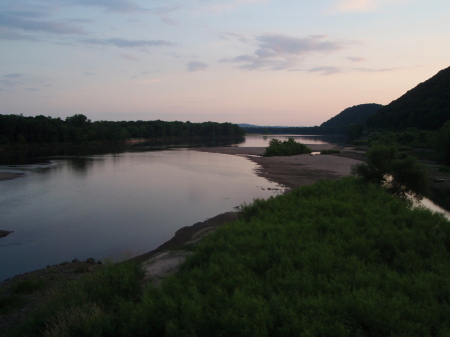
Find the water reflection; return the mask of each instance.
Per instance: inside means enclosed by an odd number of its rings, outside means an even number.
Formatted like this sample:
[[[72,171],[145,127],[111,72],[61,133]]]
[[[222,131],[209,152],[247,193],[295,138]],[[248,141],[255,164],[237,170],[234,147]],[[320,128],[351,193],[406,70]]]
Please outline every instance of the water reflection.
[[[85,259],[89,257],[118,259],[152,250],[174,235],[176,230],[233,209],[245,202],[250,203],[255,198],[265,198],[282,192],[278,185],[255,175],[256,165],[244,158],[182,149],[164,151],[138,152],[78,157],[54,157],[45,165],[28,165],[26,177],[1,182],[0,207],[0,223],[3,229],[11,230],[15,232],[0,240],[0,280],[15,274],[76,258]]]
[[[345,143],[345,137],[340,136],[314,135],[245,135],[245,141],[241,143],[234,145],[241,147],[267,147],[271,139],[278,139],[282,141],[288,140],[290,138],[294,138],[298,142],[305,144],[343,144]]]
[[[450,219],[450,212],[446,210],[434,203],[429,199],[427,198],[423,198],[417,206],[422,206],[434,212],[440,213],[444,215],[449,221]]]

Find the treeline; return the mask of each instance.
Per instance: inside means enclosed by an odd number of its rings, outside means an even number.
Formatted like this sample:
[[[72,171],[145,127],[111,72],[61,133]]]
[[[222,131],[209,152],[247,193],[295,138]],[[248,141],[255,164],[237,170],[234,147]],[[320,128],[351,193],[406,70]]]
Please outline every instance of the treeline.
[[[328,127],[339,126],[344,127],[353,124],[361,124],[365,125],[367,118],[372,115],[379,111],[383,106],[383,105],[372,103],[362,104],[353,106],[346,109],[341,112],[337,115],[331,118],[327,121],[321,124],[321,127]]]
[[[450,121],[448,121],[438,130],[422,130],[415,128],[409,128],[405,130],[396,132],[392,131],[380,131],[367,133],[359,140],[355,141],[355,145],[369,145],[376,142],[388,145],[394,145],[405,150],[411,150],[416,149],[416,155],[422,155],[426,154],[430,157],[422,159],[434,160],[446,165],[450,165]]]
[[[450,67],[442,70],[432,77],[409,91],[402,96],[381,109],[376,113],[368,117],[367,122],[367,127],[371,129],[378,129],[401,130],[411,127],[427,130],[439,130],[445,122],[450,120]]]
[[[121,142],[128,138],[144,138],[156,141],[175,141],[218,140],[238,140],[244,136],[244,130],[235,124],[210,122],[196,123],[175,121],[169,122],[159,120],[151,121],[99,121],[91,122],[85,115],[77,114],[64,119],[48,117],[41,115],[34,117],[27,117],[20,115],[0,115],[0,144],[6,145],[11,144],[70,143],[95,142]]]
[[[407,204],[389,195],[380,187],[348,178],[336,181],[323,181],[265,201],[257,200],[252,205],[244,207],[239,220],[222,227],[202,240],[176,276],[165,279],[160,287],[143,286],[138,267],[119,263],[74,283],[65,283],[49,303],[8,336],[256,336],[342,336],[392,336],[450,336],[450,293],[448,284],[450,277],[450,223],[442,216],[423,209],[410,209]]]

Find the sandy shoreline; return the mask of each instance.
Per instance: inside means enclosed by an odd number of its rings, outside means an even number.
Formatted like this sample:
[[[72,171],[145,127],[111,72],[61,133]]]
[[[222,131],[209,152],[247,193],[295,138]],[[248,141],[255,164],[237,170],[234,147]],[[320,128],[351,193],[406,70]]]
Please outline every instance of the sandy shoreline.
[[[360,162],[354,159],[332,155],[300,155],[285,157],[262,157],[265,147],[203,147],[190,149],[192,151],[208,152],[242,156],[258,164],[257,174],[262,177],[291,189],[311,184],[324,179],[337,179],[350,174],[351,166]],[[195,224],[179,229],[172,238],[155,249],[131,259],[141,262],[147,273],[147,279],[160,280],[166,275],[174,272],[178,264],[182,262],[189,253],[183,250],[183,246],[199,241],[203,236],[221,226],[237,219],[238,212],[227,212]],[[337,147],[330,145],[314,145],[307,145],[314,151],[319,151],[325,149],[333,149]],[[19,174],[0,172],[0,180],[12,179],[22,176]],[[176,255],[167,253],[176,250]]]
[[[350,175],[351,167],[361,161],[343,156],[325,155],[300,155],[285,157],[261,157],[266,148],[260,147],[209,147],[191,149],[190,150],[243,156],[260,165],[256,172],[260,176],[284,186],[290,189],[311,184],[324,179],[337,179]],[[183,250],[183,246],[200,240],[202,236],[213,231],[219,227],[235,220],[238,216],[238,212],[227,212],[216,216],[203,222],[182,228],[176,232],[173,238],[152,251],[131,259],[141,262],[146,275],[145,279],[150,281],[157,285],[166,276],[172,274],[191,252]],[[311,146],[312,151],[320,151],[324,149],[334,149],[334,146],[326,145]]]
[[[361,161],[343,156],[327,155],[301,155],[289,156],[261,157],[266,149],[262,147],[215,147],[213,148],[200,148],[192,149],[197,151],[218,153],[243,156],[259,165],[256,173],[260,176],[277,183],[285,186],[290,189],[311,184],[324,179],[338,179],[342,177],[350,175],[352,166],[361,162]],[[343,149],[329,144],[321,145],[307,145],[314,151],[319,151],[327,149]]]

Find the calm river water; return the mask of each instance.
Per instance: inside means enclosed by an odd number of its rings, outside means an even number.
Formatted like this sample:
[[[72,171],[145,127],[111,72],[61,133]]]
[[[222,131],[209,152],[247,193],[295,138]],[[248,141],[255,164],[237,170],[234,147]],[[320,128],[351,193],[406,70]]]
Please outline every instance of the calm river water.
[[[244,203],[250,203],[256,198],[266,198],[283,192],[282,187],[255,175],[256,164],[242,157],[180,149],[169,149],[157,151],[142,150],[112,154],[43,158],[31,165],[9,166],[0,166],[0,170],[25,172],[24,177],[0,182],[0,229],[14,231],[10,236],[0,239],[0,281],[18,274],[76,258],[82,260],[91,257],[98,259],[122,260],[154,249],[172,237],[178,229],[229,211]],[[271,138],[286,139],[290,136],[247,136],[246,141],[236,146],[266,146]],[[295,136],[296,140],[306,144],[335,143],[335,139],[312,136]]]
[[[255,198],[267,198],[282,191],[281,187],[258,176],[254,172],[257,165],[242,157],[193,151],[184,149],[174,149],[161,151],[127,152],[116,154],[78,157],[50,158],[49,162],[11,168],[4,166],[0,169],[13,169],[28,172],[25,176],[17,179],[0,182],[0,229],[15,231],[0,241],[0,281],[14,275],[77,258],[81,260],[91,257],[98,259],[122,259],[152,250],[173,236],[176,230],[233,209],[243,203],[250,203]]]

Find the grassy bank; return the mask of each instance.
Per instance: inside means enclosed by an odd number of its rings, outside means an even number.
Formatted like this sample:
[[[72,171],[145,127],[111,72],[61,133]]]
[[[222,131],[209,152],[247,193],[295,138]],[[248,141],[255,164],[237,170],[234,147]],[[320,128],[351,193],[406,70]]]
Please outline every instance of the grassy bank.
[[[195,254],[187,260],[177,275],[168,279],[158,288],[140,285],[141,274],[137,264],[113,265],[80,281],[64,285],[45,308],[10,336],[450,336],[450,222],[425,210],[410,210],[407,205],[372,185],[361,184],[351,178],[334,181],[323,181],[265,201],[257,201],[243,209],[240,219],[208,236],[195,248]]]

